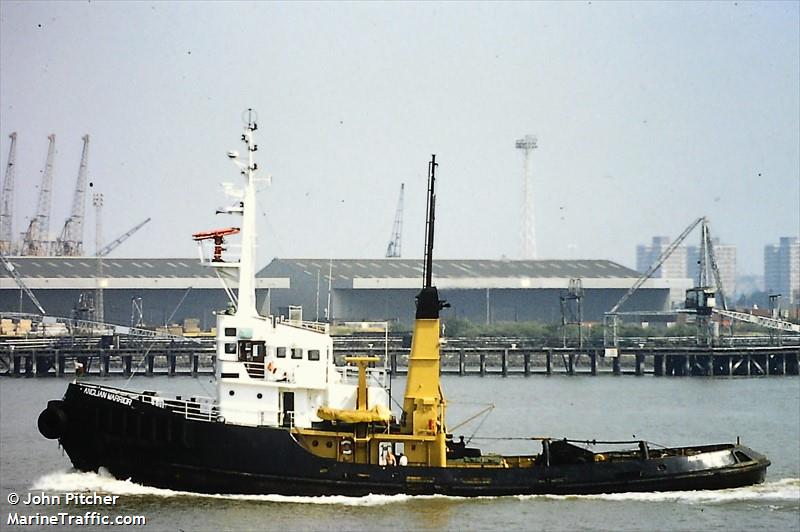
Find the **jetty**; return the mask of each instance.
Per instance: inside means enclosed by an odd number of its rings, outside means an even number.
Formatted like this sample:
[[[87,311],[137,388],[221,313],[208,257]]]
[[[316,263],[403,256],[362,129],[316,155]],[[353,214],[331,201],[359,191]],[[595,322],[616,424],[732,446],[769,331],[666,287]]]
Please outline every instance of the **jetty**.
[[[526,339],[449,339],[441,348],[441,373],[448,375],[510,376],[557,375],[628,375],[726,377],[799,375],[800,344],[795,337],[786,337],[781,345],[692,346],[632,345],[611,349],[600,347],[544,347]],[[73,377],[77,371],[91,376],[194,376],[213,375],[216,359],[214,338],[202,337],[145,338],[113,336],[4,339],[0,343],[0,375],[16,377]],[[338,364],[344,364],[344,356],[374,356],[395,375],[404,375],[407,371],[410,348],[401,335],[389,339],[341,336],[334,339],[334,354]]]

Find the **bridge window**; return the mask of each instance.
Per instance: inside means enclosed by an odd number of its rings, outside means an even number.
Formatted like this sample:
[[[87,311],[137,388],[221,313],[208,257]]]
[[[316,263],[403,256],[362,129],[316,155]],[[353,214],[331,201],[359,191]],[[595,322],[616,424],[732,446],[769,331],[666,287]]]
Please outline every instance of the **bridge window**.
[[[235,337],[237,333],[237,329],[234,327],[226,327],[224,330],[225,336],[231,337]]]
[[[236,354],[237,352],[237,347],[236,343],[225,343],[225,353],[228,354]]]
[[[292,348],[291,351],[291,358],[294,359],[302,359],[303,357],[303,352],[302,348]]]
[[[319,361],[320,359],[320,351],[316,349],[313,349],[308,351],[308,360],[311,361]]]
[[[286,358],[286,347],[277,347],[276,350],[276,357],[279,358]]]

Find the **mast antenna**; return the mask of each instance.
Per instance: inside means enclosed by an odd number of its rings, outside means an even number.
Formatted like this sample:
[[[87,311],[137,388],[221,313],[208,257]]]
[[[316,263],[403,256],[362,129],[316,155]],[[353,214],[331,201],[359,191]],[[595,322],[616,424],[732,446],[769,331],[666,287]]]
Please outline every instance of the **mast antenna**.
[[[416,319],[439,319],[439,310],[451,306],[445,301],[439,299],[437,288],[433,286],[432,279],[434,239],[435,209],[436,198],[435,189],[435,173],[437,165],[435,153],[429,163],[428,174],[428,193],[426,213],[426,233],[423,272],[423,286],[416,299]]]
[[[432,158],[429,163],[428,172],[428,194],[426,212],[426,232],[424,258],[424,266],[423,275],[424,281],[423,288],[430,288],[432,285],[432,262],[434,242],[435,202],[435,170],[438,165],[436,162],[436,155],[432,153]]]

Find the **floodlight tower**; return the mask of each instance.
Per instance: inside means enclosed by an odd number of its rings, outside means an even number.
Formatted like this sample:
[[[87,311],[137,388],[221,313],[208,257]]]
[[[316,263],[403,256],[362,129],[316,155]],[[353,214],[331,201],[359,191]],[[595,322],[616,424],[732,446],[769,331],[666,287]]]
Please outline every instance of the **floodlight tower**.
[[[537,148],[537,138],[532,135],[527,135],[522,139],[518,139],[515,144],[516,148],[524,151],[524,171],[522,217],[522,250],[521,257],[523,260],[536,259],[535,223],[534,210],[533,177],[531,171],[530,159],[532,151]]]
[[[100,322],[104,322],[103,282],[103,259],[101,254],[102,244],[102,217],[103,193],[95,193],[93,196],[93,205],[95,208],[95,219],[96,223],[95,236],[95,252],[97,264],[95,302],[95,314],[94,321]]]

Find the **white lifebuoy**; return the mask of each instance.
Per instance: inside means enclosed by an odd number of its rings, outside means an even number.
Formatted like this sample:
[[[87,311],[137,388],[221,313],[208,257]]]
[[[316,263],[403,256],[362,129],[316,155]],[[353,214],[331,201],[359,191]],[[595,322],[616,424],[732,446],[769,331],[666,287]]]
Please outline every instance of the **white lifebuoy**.
[[[352,454],[353,450],[353,444],[352,440],[346,438],[341,441],[340,445],[340,449],[342,454],[348,456]]]

